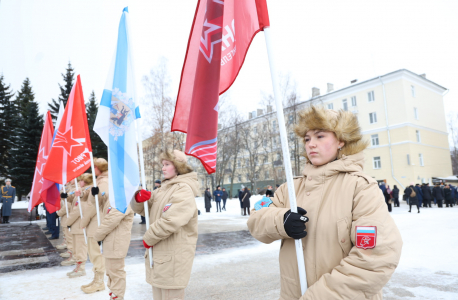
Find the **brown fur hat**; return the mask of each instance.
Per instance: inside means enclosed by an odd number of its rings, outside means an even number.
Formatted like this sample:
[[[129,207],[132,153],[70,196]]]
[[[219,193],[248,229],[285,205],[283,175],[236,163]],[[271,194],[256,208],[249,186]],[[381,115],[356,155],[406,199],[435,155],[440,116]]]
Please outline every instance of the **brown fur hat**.
[[[102,172],[102,173],[107,171],[108,169],[108,162],[103,158],[94,158],[94,166],[95,166],[100,170],[98,171]]]
[[[189,173],[193,171],[192,167],[187,164],[187,158],[185,154],[181,151],[177,150],[173,150],[173,152],[167,151],[161,153],[160,157],[160,161],[165,160],[172,162],[175,167],[178,174],[179,175],[183,175]]]
[[[299,113],[299,119],[298,123],[295,127],[295,131],[297,135],[303,138],[309,130],[321,130],[329,132],[334,132],[338,140],[345,143],[345,144],[339,152],[339,158],[343,155],[352,155],[362,151],[368,147],[368,142],[362,140],[361,128],[360,127],[356,116],[352,112],[341,110],[337,111],[326,109],[321,106],[310,106]],[[304,156],[309,160],[304,150]]]
[[[92,185],[93,183],[93,179],[92,174],[88,173],[85,173],[81,175],[81,180],[83,180],[84,181],[86,185]]]

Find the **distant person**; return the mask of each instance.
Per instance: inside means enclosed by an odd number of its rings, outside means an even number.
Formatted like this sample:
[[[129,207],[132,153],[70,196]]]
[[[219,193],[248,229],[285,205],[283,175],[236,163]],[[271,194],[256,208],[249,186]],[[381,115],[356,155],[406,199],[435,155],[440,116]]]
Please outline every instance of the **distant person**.
[[[421,208],[423,200],[423,195],[422,190],[420,186],[421,185],[417,183],[415,186],[415,190],[417,194],[418,204]]]
[[[446,207],[453,207],[453,192],[449,185],[445,185],[444,190],[444,195]]]
[[[242,203],[244,214],[242,215],[246,216],[248,211],[248,215],[250,215],[250,200],[251,194],[248,188],[246,186],[242,194]]]
[[[444,194],[443,190],[440,186],[439,183],[436,183],[435,187],[433,189],[433,195],[435,199],[436,203],[439,208],[440,208],[444,207],[442,206],[444,198]]]
[[[243,204],[242,199],[243,193],[243,189],[241,190],[239,190],[239,192],[238,196],[240,204],[241,210],[241,214],[243,217]]]
[[[2,210],[3,224],[7,224],[11,222],[9,222],[9,217],[11,216],[12,212],[12,203],[14,203],[15,198],[16,194],[16,190],[14,186],[11,185],[12,180],[8,178],[8,179],[5,180],[5,186],[1,187],[2,196],[1,194],[0,202],[4,205],[2,205]]]
[[[222,194],[221,187],[218,185],[216,190],[213,192],[214,200],[216,204],[217,211],[221,212],[221,206]]]
[[[226,203],[228,196],[228,194],[225,188],[223,188],[222,191],[223,195],[222,193],[223,206],[222,209],[226,211]]]
[[[429,207],[431,208],[432,197],[432,193],[431,188],[430,188],[428,183],[424,183],[421,188],[422,189],[423,197],[423,207]]]
[[[210,192],[210,189],[207,187],[205,191],[204,197],[205,201],[205,208],[207,213],[209,213],[211,208],[211,202],[212,196]]]
[[[385,182],[381,182],[381,185],[380,183],[379,187],[381,190],[385,200],[385,202],[387,206],[389,212],[391,212],[392,209],[390,201],[391,200],[391,196],[388,193],[387,189],[385,185]]]
[[[266,193],[266,197],[274,197],[274,192],[273,194],[272,186],[269,185],[267,188]]]
[[[394,203],[394,207],[400,207],[399,196],[399,188],[398,190],[397,185],[394,185],[392,192],[392,195]]]
[[[405,189],[404,194],[408,197],[409,201],[409,214],[411,211],[411,209],[413,205],[416,205],[418,210],[418,213],[420,213],[420,208],[418,204],[418,200],[414,185],[414,183],[411,183],[410,186]]]

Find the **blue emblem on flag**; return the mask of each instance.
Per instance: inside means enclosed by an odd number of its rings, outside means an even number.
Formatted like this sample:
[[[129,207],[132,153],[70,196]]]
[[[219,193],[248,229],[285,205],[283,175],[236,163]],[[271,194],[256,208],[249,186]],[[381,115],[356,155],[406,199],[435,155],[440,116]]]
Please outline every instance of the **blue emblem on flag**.
[[[269,197],[265,197],[265,195],[261,200],[256,203],[254,207],[256,211],[257,211],[264,207],[268,207],[273,203],[271,199]]]

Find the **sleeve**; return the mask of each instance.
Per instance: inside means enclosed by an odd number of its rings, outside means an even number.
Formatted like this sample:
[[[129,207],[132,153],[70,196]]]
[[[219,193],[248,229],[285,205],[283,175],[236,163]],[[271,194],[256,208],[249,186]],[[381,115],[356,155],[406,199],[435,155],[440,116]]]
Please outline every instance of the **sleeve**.
[[[286,207],[286,201],[288,198],[288,192],[287,185],[283,184],[275,193],[273,199],[271,197],[272,203],[269,207],[265,207],[258,210],[252,209],[247,224],[250,232],[254,238],[264,243],[269,244],[276,240],[290,238],[287,234],[284,228],[284,214],[290,209]]]
[[[127,211],[126,209],[126,214],[124,214],[115,208],[112,208],[109,213],[105,216],[101,224],[97,229],[96,233],[94,235],[94,239],[97,241],[103,241],[106,237],[109,234],[121,223],[122,219],[128,215],[130,208],[128,207]]]
[[[177,190],[172,193],[169,202],[171,205],[167,211],[163,213],[161,217],[151,224],[148,229],[143,238],[148,245],[153,246],[159,242],[167,238],[189,222],[197,210],[196,204],[191,187],[186,184],[177,184],[178,186]]]
[[[339,265],[334,268],[331,272],[323,275],[317,282],[307,289],[306,293],[300,298],[301,300],[322,299],[335,299],[337,294],[349,299],[369,299],[379,292],[388,281],[395,270],[399,262],[403,243],[398,229],[386,208],[386,205],[378,189],[376,182],[369,182],[359,177],[353,203],[353,217],[351,231],[351,241],[354,246],[356,235],[355,226],[376,226],[376,245],[371,249],[364,249],[353,246],[348,256],[342,259]]]
[[[61,199],[61,207],[57,212],[58,217],[61,217],[65,215],[66,213],[65,203],[64,200]]]
[[[81,228],[86,228],[89,224],[91,220],[97,213],[96,206],[92,202],[86,201],[84,206],[83,207],[83,217],[81,221]],[[93,197],[91,194],[89,197]]]
[[[72,209],[71,213],[69,213],[69,215],[67,219],[67,226],[71,226],[80,216],[80,212],[78,207],[74,206],[77,208]],[[78,205],[81,205],[79,202]]]

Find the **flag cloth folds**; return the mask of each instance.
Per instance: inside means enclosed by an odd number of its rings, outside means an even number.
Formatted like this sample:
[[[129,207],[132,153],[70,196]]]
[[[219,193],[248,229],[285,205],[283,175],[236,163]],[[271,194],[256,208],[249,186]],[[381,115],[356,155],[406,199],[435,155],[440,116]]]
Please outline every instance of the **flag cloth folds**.
[[[111,206],[124,213],[140,183],[137,148],[136,133],[134,124],[136,119],[140,117],[139,108],[136,103],[135,85],[130,43],[128,34],[129,28],[128,23],[129,15],[127,7],[123,11],[118,29],[118,36],[116,52],[109,72],[107,81],[102,96],[94,126],[94,130],[108,147],[109,197]]]
[[[76,82],[73,87],[69,96],[65,110],[60,123],[56,131],[52,146],[49,154],[47,163],[44,170],[43,177],[53,182],[63,184],[67,183],[85,172],[91,165],[90,156],[89,154],[92,150],[88,127],[84,100],[80,76],[78,74]]]
[[[42,133],[39,147],[39,151],[37,157],[36,166],[31,190],[29,204],[28,209],[29,213],[34,207],[43,202],[43,200],[41,197],[41,193],[43,185],[43,180],[42,174],[51,148],[54,129],[50,112],[48,110]],[[61,198],[58,196],[59,200]]]
[[[229,0],[202,0],[198,3],[188,43],[187,53],[185,58],[173,121],[171,130],[187,133],[185,153],[199,159],[208,173],[214,173],[216,169],[218,106],[219,96],[227,90],[235,80],[242,66],[249,47],[254,36],[265,27],[269,27],[269,21],[266,0],[247,0],[243,1]]]

